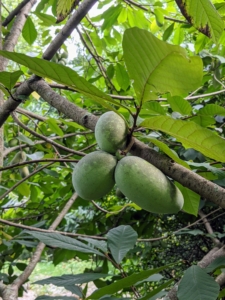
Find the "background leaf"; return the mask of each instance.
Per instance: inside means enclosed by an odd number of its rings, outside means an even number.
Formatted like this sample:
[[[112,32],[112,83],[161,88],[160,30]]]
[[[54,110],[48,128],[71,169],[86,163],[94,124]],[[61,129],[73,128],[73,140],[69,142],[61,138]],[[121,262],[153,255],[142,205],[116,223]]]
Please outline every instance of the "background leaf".
[[[114,259],[119,265],[120,263],[130,249],[132,249],[136,241],[138,236],[136,232],[133,230],[131,226],[127,225],[122,225],[120,226],[110,230],[107,234],[107,238],[108,246]]]

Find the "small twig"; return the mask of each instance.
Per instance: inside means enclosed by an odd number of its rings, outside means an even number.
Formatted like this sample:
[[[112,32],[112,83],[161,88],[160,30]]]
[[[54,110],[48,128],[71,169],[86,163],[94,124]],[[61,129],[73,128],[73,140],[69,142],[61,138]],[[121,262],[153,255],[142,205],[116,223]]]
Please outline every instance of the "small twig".
[[[209,234],[213,234],[214,233],[212,228],[211,225],[207,219],[205,213],[204,215],[203,211],[199,210],[198,215],[199,213],[199,215],[202,219],[206,229]],[[212,241],[213,241],[215,245],[220,245],[221,243],[219,239],[215,238],[212,237]]]
[[[62,159],[57,159],[51,158],[53,159],[39,159],[35,160],[27,161],[20,163],[14,164],[4,167],[0,168],[0,171],[4,171],[6,170],[15,168],[20,167],[25,165],[34,164],[41,162],[75,162],[75,163],[79,161],[80,160],[72,159],[66,159],[60,158]]]
[[[82,152],[73,150],[64,146],[61,145],[42,135],[34,131],[29,128],[19,120],[16,116],[14,112],[11,114],[15,122],[21,127],[25,130],[32,134],[33,135],[43,140],[44,140],[52,145],[57,147],[61,149],[70,153],[77,154],[75,155],[85,156],[86,154]]]
[[[33,176],[35,174],[49,166],[55,163],[53,162],[52,162],[48,164],[43,166],[44,167],[41,167],[38,169],[32,172],[27,176],[19,181],[5,192],[5,193],[0,196],[0,200],[7,196],[10,192],[11,192],[18,186],[29,178]]]

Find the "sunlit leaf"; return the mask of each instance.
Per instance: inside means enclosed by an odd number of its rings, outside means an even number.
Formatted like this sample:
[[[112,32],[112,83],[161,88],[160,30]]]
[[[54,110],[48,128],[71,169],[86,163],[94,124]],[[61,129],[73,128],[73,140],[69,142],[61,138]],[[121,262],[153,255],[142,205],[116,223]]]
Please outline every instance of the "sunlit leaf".
[[[208,157],[214,159],[218,161],[225,162],[225,140],[220,137],[208,129],[202,127],[193,122],[189,121],[176,120],[171,118],[167,116],[157,116],[145,120],[141,125],[148,128],[165,132],[173,136],[187,148],[193,148]]]

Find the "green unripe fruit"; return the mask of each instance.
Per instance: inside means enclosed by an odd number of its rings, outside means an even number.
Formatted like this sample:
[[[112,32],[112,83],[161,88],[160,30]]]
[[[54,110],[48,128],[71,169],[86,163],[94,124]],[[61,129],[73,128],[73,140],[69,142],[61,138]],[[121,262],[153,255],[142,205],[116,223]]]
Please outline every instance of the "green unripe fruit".
[[[98,144],[101,149],[106,152],[114,154],[119,149],[124,149],[126,145],[127,139],[127,135],[128,129],[124,120],[119,115],[112,111],[111,111],[104,113],[98,120],[96,124],[95,131],[95,137]]]
[[[11,165],[14,164],[21,163],[25,161],[26,161],[26,157],[27,157],[25,152],[23,151],[21,151],[17,153],[11,161],[10,163]]]
[[[96,152],[89,153],[78,162],[75,167],[72,176],[72,182],[75,190],[80,197],[86,200],[95,200],[104,197],[113,187],[115,183],[114,177],[114,173],[117,162],[116,158],[110,154],[102,151],[94,151]]]
[[[183,196],[179,189],[157,168],[141,158],[133,156],[128,156],[121,159],[118,163],[115,172],[115,178],[116,184],[123,194],[129,199],[145,210],[150,212],[157,213],[169,214],[176,213],[182,209],[184,201]]]
[[[19,169],[20,174],[22,178],[23,178],[27,177],[30,173],[28,167],[26,166],[22,167],[24,168]]]
[[[8,143],[8,144],[10,147],[14,147],[14,146],[18,145],[18,140],[15,138],[11,139]]]

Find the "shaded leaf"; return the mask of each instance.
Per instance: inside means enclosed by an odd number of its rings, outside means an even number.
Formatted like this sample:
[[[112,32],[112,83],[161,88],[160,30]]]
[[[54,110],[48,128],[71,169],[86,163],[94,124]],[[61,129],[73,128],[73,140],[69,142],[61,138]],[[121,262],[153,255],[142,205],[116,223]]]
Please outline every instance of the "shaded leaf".
[[[214,272],[217,269],[223,267],[224,269],[225,265],[225,258],[223,257],[218,257],[208,265],[204,270],[208,273]]]
[[[63,249],[79,251],[79,252],[96,254],[101,256],[105,256],[102,253],[87,245],[75,239],[70,238],[57,233],[44,233],[38,232],[26,231],[26,233],[27,233],[38,239],[45,244],[49,246],[63,248]]]
[[[178,287],[178,291],[177,293],[178,299],[187,300],[203,300],[201,299],[208,300],[216,300],[219,293],[220,287],[218,283],[202,269],[200,267],[196,266],[192,266],[186,270],[182,279]]]
[[[157,294],[171,284],[174,280],[175,279],[170,279],[172,280],[169,280],[158,287],[156,288],[152,291],[146,294],[144,297],[140,298],[140,300],[151,300],[153,296],[157,295]]]
[[[185,95],[190,91],[196,88],[201,84],[202,78],[202,61],[199,57],[195,56],[188,58],[184,49],[178,46],[171,45],[158,39],[148,31],[136,28],[126,29],[124,36],[123,43],[124,57],[130,78],[134,80],[133,85],[139,102],[141,103],[155,98],[157,93],[161,93],[170,92],[172,96],[175,95]]]
[[[160,272],[164,269],[168,268],[171,265],[167,265],[159,268],[154,269],[140,272],[137,274],[133,274],[129,276],[111,284],[105,287],[99,289],[91,294],[87,299],[98,299],[103,296],[108,295],[112,295],[117,292],[127,287],[129,287],[135,284],[139,281],[141,281],[149,277],[149,276]]]
[[[178,112],[183,115],[190,115],[192,111],[192,108],[189,102],[183,98],[179,96],[174,96],[172,97],[168,97],[168,102],[170,105],[173,111]]]
[[[114,259],[119,265],[120,263],[130,249],[132,249],[138,237],[137,233],[133,229],[131,226],[127,225],[121,225],[109,231],[106,236],[107,236],[108,246]]]
[[[202,154],[218,161],[225,162],[225,140],[220,137],[208,129],[204,128],[200,126],[194,122],[189,121],[175,120],[167,116],[158,116],[147,119],[141,123],[141,126],[156,130],[160,130],[173,136],[187,148],[193,148],[202,153]]]

